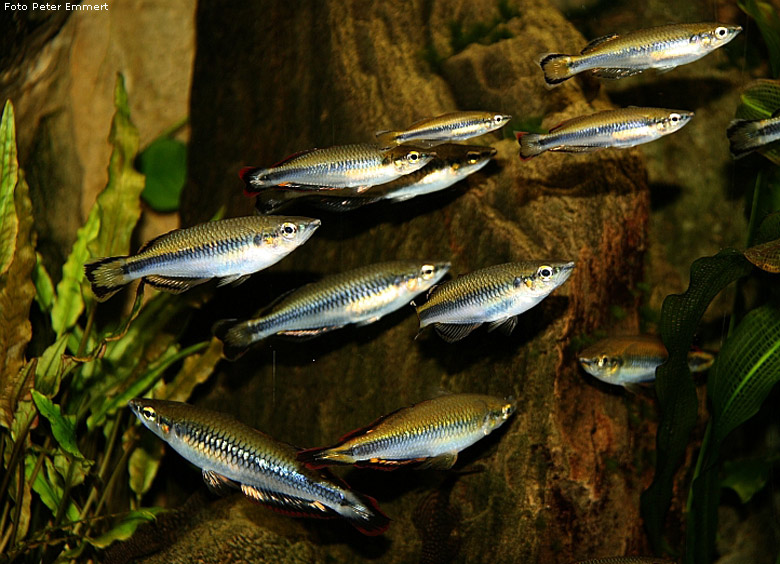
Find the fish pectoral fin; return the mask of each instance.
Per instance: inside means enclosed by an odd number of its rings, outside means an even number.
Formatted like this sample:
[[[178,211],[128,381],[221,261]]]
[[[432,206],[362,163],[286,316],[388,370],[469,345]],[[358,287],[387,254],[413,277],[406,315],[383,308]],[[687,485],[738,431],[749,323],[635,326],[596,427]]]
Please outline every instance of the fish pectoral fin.
[[[503,335],[507,336],[511,334],[515,328],[518,322],[518,316],[512,316],[511,318],[494,321],[487,324],[487,331],[490,332],[497,330]]]
[[[444,341],[451,343],[458,341],[466,337],[478,327],[482,324],[480,323],[463,324],[443,323],[436,323],[434,326],[435,330]]]
[[[217,286],[222,286],[230,284],[230,285],[235,286],[239,285],[248,279],[252,274],[237,274],[235,275],[227,276],[220,279]]]
[[[450,452],[452,453],[447,453],[434,457],[428,459],[419,466],[419,469],[430,469],[447,470],[451,468],[457,460],[457,452]]]
[[[344,327],[342,324],[337,326],[330,326],[311,329],[296,330],[282,331],[275,334],[277,335],[297,338],[300,339],[309,339],[334,330]]]
[[[239,486],[235,482],[225,476],[214,471],[203,469],[202,472],[203,479],[208,488],[212,493],[223,496],[229,494],[231,490]]]
[[[143,281],[156,289],[170,293],[177,294],[185,292],[193,287],[205,283],[211,279],[175,277],[169,277],[158,275],[150,275],[143,277]]]
[[[580,53],[582,55],[586,54],[592,51],[598,47],[607,43],[619,37],[619,34],[611,34],[599,37],[592,40],[584,47]]]
[[[591,71],[593,76],[604,79],[611,79],[615,80],[633,76],[640,74],[645,71],[643,69],[621,68],[598,68]]]
[[[273,510],[287,515],[296,516],[303,516],[323,518],[330,518],[339,516],[336,512],[318,500],[308,500],[262,489],[257,487],[245,484],[240,485],[242,493],[251,499],[268,507]]]

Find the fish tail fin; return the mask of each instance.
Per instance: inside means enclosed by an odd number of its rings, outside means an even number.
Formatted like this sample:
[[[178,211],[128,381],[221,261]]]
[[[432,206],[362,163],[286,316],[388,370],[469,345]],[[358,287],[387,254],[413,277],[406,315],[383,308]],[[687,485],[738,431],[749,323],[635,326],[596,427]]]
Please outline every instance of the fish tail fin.
[[[219,340],[223,342],[223,355],[229,360],[235,360],[244,354],[252,344],[258,340],[250,330],[244,326],[244,323],[236,319],[225,319],[215,323],[212,328],[212,332]]]
[[[322,448],[314,448],[301,450],[297,454],[298,460],[307,466],[314,469],[322,468],[334,464],[355,464],[355,458],[343,452],[332,451],[332,447],[324,447]]]
[[[537,62],[543,71],[545,80],[548,87],[553,87],[570,78],[576,74],[571,71],[570,65],[573,58],[570,55],[552,53],[539,56]]]
[[[753,121],[737,119],[731,122],[727,129],[727,134],[730,144],[731,155],[736,159],[740,158],[756,150],[760,145],[758,138],[757,140],[758,129],[757,124]]]
[[[91,284],[93,292],[98,300],[102,302],[108,299],[131,281],[126,274],[126,256],[112,257],[103,258],[88,262],[84,267],[86,276]]]
[[[239,171],[239,176],[245,184],[244,192],[248,196],[253,196],[260,192],[259,188],[265,187],[265,183],[259,180],[266,171],[266,169],[248,166],[243,168]]]
[[[536,134],[519,131],[514,131],[515,135],[520,146],[520,157],[524,160],[528,160],[542,153],[547,149],[542,148],[541,141],[542,137],[540,134]]]
[[[376,132],[377,143],[383,147],[392,147],[399,144],[398,138],[400,131],[384,130]]]
[[[373,498],[367,495],[350,490],[354,497],[351,504],[342,515],[347,518],[352,525],[362,533],[368,536],[376,536],[385,532],[388,528],[390,524],[390,519],[380,508],[377,501]]]

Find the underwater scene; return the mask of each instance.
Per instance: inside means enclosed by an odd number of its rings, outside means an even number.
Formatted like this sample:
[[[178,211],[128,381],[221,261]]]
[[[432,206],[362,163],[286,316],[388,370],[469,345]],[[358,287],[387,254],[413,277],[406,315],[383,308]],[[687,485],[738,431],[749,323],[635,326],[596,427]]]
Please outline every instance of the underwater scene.
[[[0,562],[211,563],[244,562],[303,563],[780,564],[780,193],[780,2],[776,0],[258,0],[250,2],[127,0],[83,2],[4,2],[0,31]]]

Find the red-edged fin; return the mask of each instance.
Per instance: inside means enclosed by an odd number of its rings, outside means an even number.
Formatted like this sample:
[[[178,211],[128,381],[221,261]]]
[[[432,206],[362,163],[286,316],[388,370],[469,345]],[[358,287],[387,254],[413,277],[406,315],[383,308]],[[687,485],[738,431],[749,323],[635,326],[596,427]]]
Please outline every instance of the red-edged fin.
[[[582,115],[577,117],[571,118],[560,122],[553,127],[549,129],[549,133],[553,133],[560,129],[572,124],[582,119]]]
[[[308,467],[312,469],[320,469],[332,464],[339,464],[339,461],[324,460],[319,457],[322,453],[329,451],[331,447],[324,447],[320,448],[303,449],[297,453],[297,460],[303,463]]]
[[[378,503],[373,497],[353,491],[352,492],[364,505],[372,511],[368,519],[360,519],[353,517],[347,517],[350,523],[359,531],[363,534],[369,536],[376,536],[384,533],[389,527],[391,520],[381,509]]]
[[[599,37],[592,40],[583,48],[580,54],[584,55],[592,51],[598,47],[603,45],[614,40],[620,36],[617,34],[611,34]]]
[[[261,168],[257,167],[248,166],[241,169],[238,174],[242,181],[249,184],[252,179],[252,175],[257,171],[262,170]]]
[[[275,511],[290,516],[295,516],[319,518],[336,518],[341,516],[338,513],[326,506],[321,502],[314,500],[307,500],[287,495],[277,492],[273,492],[245,484],[240,485],[242,493],[251,499],[266,506]]]
[[[368,425],[357,429],[350,432],[340,438],[336,446],[329,448],[335,448],[348,441],[349,440],[362,436],[371,431],[382,422],[390,417],[407,408],[403,407],[380,417]]]

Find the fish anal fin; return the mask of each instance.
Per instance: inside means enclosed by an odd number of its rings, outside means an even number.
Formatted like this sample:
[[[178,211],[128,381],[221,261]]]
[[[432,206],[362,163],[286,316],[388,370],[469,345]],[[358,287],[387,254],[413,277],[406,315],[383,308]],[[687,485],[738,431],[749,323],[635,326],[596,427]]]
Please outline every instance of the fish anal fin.
[[[580,153],[590,153],[606,148],[601,146],[586,146],[566,145],[568,146],[554,147],[547,149],[550,151],[557,152]]]
[[[609,42],[614,40],[620,36],[617,34],[609,34],[596,38],[592,40],[581,50],[580,54],[583,55],[587,54],[599,47]]]
[[[495,321],[488,323],[487,327],[487,331],[490,332],[497,330],[503,335],[510,336],[517,324],[518,320],[517,316],[512,316],[512,317]]]
[[[204,283],[211,279],[175,277],[169,277],[157,275],[144,276],[143,281],[156,289],[174,294],[182,293],[196,286]]]
[[[449,453],[445,453],[428,459],[419,466],[420,469],[430,469],[447,470],[451,468],[457,460],[457,452],[451,452]]]
[[[339,516],[336,512],[326,506],[321,502],[317,500],[307,500],[287,495],[277,492],[272,492],[265,490],[246,484],[241,484],[241,490],[244,495],[257,502],[264,505],[277,512],[291,516],[302,516],[320,518],[334,518]]]
[[[355,324],[356,327],[360,327],[364,326],[369,325],[377,321],[382,317],[380,316],[374,316],[374,317],[364,320],[360,321]]]
[[[224,286],[229,284],[233,286],[239,285],[248,279],[252,275],[248,274],[237,274],[221,278],[217,285],[218,286]]]
[[[463,324],[445,323],[436,323],[434,326],[436,333],[445,341],[451,343],[458,341],[466,337],[478,327],[482,324],[480,323]]]
[[[342,328],[342,324],[337,326],[330,326],[311,329],[293,330],[283,331],[276,333],[276,335],[306,339],[315,337],[328,332]]]
[[[203,480],[210,491],[215,494],[223,496],[231,492],[231,490],[239,486],[234,481],[214,471],[203,469],[202,472]]]
[[[591,71],[592,75],[598,78],[615,80],[633,76],[640,74],[645,71],[642,69],[620,68],[598,68]],[[664,70],[671,70],[671,67]]]

